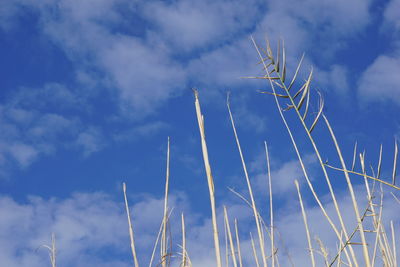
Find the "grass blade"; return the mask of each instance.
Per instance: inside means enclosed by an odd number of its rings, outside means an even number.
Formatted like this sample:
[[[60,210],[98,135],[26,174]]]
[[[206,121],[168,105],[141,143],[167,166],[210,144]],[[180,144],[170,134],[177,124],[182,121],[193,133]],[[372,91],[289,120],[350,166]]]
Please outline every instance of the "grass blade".
[[[308,78],[304,85],[303,93],[300,100],[299,101],[297,106],[297,110],[300,110],[303,104],[306,97],[309,93],[310,85],[312,77],[313,71],[314,70],[311,70]]]
[[[289,88],[287,88],[289,92],[295,82],[299,71],[303,61],[305,55],[303,53],[302,56],[297,67],[294,75],[291,82],[288,87]]]
[[[270,212],[270,229],[271,249],[272,267],[275,267],[275,250],[274,231],[274,227],[273,198],[272,191],[273,193],[272,186],[271,171],[270,166],[270,162],[268,148],[266,141],[264,141],[266,156],[267,167],[268,177],[269,192]]]
[[[133,226],[132,227],[130,212],[127,198],[126,191],[126,185],[127,184],[123,183],[123,191],[125,203],[126,210],[128,221],[129,231],[131,250],[135,267],[139,267],[136,251],[134,239],[134,235]]]
[[[313,267],[317,266],[315,264],[314,252],[313,254],[314,249],[313,249],[311,240],[307,218],[305,211],[301,194],[298,181],[296,180],[295,179],[295,183],[298,194],[300,204],[303,218],[304,225],[305,225],[309,251],[312,265]]]
[[[396,244],[395,233],[394,228],[393,221],[390,221],[391,230],[392,236],[392,246],[393,256],[393,260],[394,266],[397,266],[397,261]]]
[[[377,177],[379,180],[381,171],[382,155],[383,147],[381,143],[380,148],[379,157],[377,171]]]
[[[392,179],[392,183],[394,186],[396,182],[397,166],[398,149],[397,139],[395,141],[395,150],[394,157],[393,168]]]
[[[238,228],[237,219],[234,220],[235,228],[236,242],[238,254],[239,267],[243,267],[242,260],[240,244],[239,234],[238,232]]]
[[[255,246],[253,237],[250,231],[251,242],[253,254],[255,260],[256,266],[256,267],[260,267],[258,259],[257,252]]]
[[[200,133],[202,149],[203,157],[206,173],[209,191],[211,209],[212,215],[213,233],[214,243],[216,258],[217,267],[222,267],[219,238],[218,233],[217,219],[216,215],[215,192],[213,180],[210,163],[209,162],[208,151],[205,137],[204,124],[204,118],[202,114],[199,100],[198,95],[198,91],[194,89],[195,101],[195,105],[198,123]]]
[[[362,244],[363,254],[365,262],[365,267],[369,267],[371,266],[368,249],[365,236],[364,233],[364,228],[361,219],[359,211],[357,202],[352,184],[349,176],[347,170],[341,151],[337,142],[336,138],[327,118],[326,118],[324,114],[323,117],[325,121],[334,143],[340,160],[342,166],[345,171],[343,172],[345,176],[352,202],[354,211],[356,216],[358,226]]]
[[[168,136],[167,152],[167,156],[166,175],[165,190],[164,205],[163,226],[162,236],[161,241],[161,258],[166,260],[162,260],[162,267],[166,267],[169,262],[169,257],[167,257],[168,253],[167,252],[167,237],[166,233],[167,227],[168,202],[169,182],[169,178],[170,172],[169,174],[170,164],[170,139]]]
[[[309,130],[310,135],[311,133],[315,127],[323,111],[324,105],[324,100],[321,94],[319,92],[319,109],[318,113],[311,126]]]
[[[236,255],[234,245],[232,236],[230,227],[228,215],[226,207],[224,205],[224,216],[227,232],[228,237],[229,241],[229,245],[231,254],[231,256],[233,263],[234,267],[237,267]]]
[[[357,148],[357,142],[356,140],[353,152],[353,157],[351,171],[355,171],[354,170],[356,160]]]
[[[282,52],[283,56],[282,61],[282,71],[281,80],[283,84],[285,82],[286,74],[286,53],[285,49],[284,40],[282,40]]]
[[[252,206],[254,218],[256,223],[259,241],[260,248],[262,257],[263,265],[265,267],[267,266],[265,251],[264,246],[264,241],[262,237],[262,229],[260,225],[259,215],[257,210],[252,188],[247,170],[247,169],[242,151],[239,139],[237,133],[233,117],[230,107],[229,100],[229,96],[228,94],[227,102],[227,106],[235,138],[237,146],[240,156],[242,164],[242,167],[244,172]]]

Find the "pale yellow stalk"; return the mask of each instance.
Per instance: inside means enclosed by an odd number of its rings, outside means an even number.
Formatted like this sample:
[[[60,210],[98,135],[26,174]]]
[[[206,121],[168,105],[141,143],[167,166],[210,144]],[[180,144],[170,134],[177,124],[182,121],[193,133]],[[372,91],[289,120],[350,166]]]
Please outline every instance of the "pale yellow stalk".
[[[298,194],[300,204],[302,213],[303,221],[305,226],[307,239],[308,243],[308,247],[310,255],[311,260],[311,264],[313,267],[317,266],[315,264],[314,251],[312,245],[312,243],[309,229],[307,217],[305,211],[301,194],[298,181],[296,180],[295,179],[295,184]]]
[[[257,252],[255,247],[254,240],[250,231],[251,242],[253,254],[255,260],[256,266],[256,267],[260,267],[258,259]]]
[[[160,250],[161,250],[162,267],[166,267],[168,262],[169,262],[169,258],[167,252],[167,226],[168,220],[167,222],[168,206],[168,202],[169,182],[169,175],[170,175],[169,171],[170,167],[170,139],[168,136],[167,150],[167,154],[166,175],[165,189],[164,204],[163,225],[163,227]]]
[[[235,228],[236,241],[238,254],[239,267],[243,267],[242,262],[241,250],[240,246],[240,242],[238,230],[237,219],[234,220]]]
[[[392,180],[392,184],[395,185],[396,181],[397,167],[397,163],[398,151],[397,138],[395,141],[395,145],[394,160],[393,165]]]
[[[283,113],[277,97],[278,94],[276,93],[274,84],[267,69],[265,62],[263,61],[264,68],[266,69],[266,79],[269,81],[280,116],[288,132],[300,164],[304,175],[308,185],[313,195],[325,217],[329,223],[338,238],[340,238],[340,233],[330,217],[326,211],[319,198],[315,191],[307,172],[302,158],[291,130]],[[316,123],[316,119],[313,124],[309,130],[303,121],[302,116],[296,108],[294,108],[303,126],[306,130],[308,136],[312,144],[322,169],[329,188],[342,229],[346,239],[348,239],[348,235],[338,205],[328,176],[326,170],[323,165],[323,162],[318,149],[310,133]],[[358,267],[357,259],[354,253],[355,252],[350,244],[349,248],[353,261],[356,267]],[[260,58],[263,60],[263,58],[259,49],[253,38],[251,38],[253,43]],[[347,258],[351,267],[352,265],[347,250],[345,249],[344,251]],[[287,97],[290,99],[292,106],[296,106],[293,99],[291,97]],[[289,89],[282,83],[282,87],[288,92]],[[289,87],[290,88],[296,78],[294,77]],[[297,75],[300,64],[298,65],[295,76]],[[319,116],[322,112],[322,109],[320,109]]]
[[[247,169],[239,140],[236,129],[232,113],[230,108],[229,99],[227,101],[227,106],[235,138],[242,164],[242,166],[245,176],[249,193],[254,217],[256,224],[260,247],[263,265],[264,267],[268,266],[266,257],[265,253],[264,242],[262,233],[262,229],[260,225],[260,221],[255,201],[253,193],[252,188]]]
[[[184,215],[182,212],[181,216],[182,232],[182,267],[187,267],[187,260],[186,253],[187,255],[186,248],[186,235],[185,224]]]
[[[395,232],[393,222],[391,219],[390,223],[392,236],[392,243],[393,259],[393,265],[396,266],[397,266],[397,256],[396,243]]]
[[[195,105],[198,124],[200,133],[202,149],[204,163],[206,172],[209,191],[210,201],[212,216],[213,233],[216,258],[216,263],[217,267],[222,267],[219,238],[218,234],[218,230],[216,212],[214,186],[210,163],[209,162],[208,152],[206,143],[204,127],[204,118],[202,114],[197,90],[194,90],[195,100]]]
[[[139,267],[139,265],[136,252],[134,239],[134,235],[133,226],[131,222],[131,218],[130,213],[127,196],[126,193],[126,185],[127,184],[123,183],[123,191],[125,203],[125,205],[128,221],[129,232],[131,249],[132,254],[135,267]]]
[[[267,143],[268,142],[264,141],[266,155],[267,167],[268,176],[269,192],[270,212],[270,231],[271,249],[271,253],[272,267],[275,267],[275,251],[274,232],[274,225],[273,206],[272,183],[270,166],[270,162],[268,148]]]
[[[351,197],[354,211],[356,216],[358,227],[361,239],[365,264],[366,267],[370,267],[371,266],[367,244],[364,232],[364,228],[361,219],[355,194],[350,178],[347,171],[346,165],[343,158],[342,154],[333,131],[328,120],[327,119],[325,115],[321,115],[324,119],[336,148],[339,157],[343,170],[345,170],[344,173],[348,187]]]
[[[229,240],[229,244],[231,255],[231,256],[233,263],[234,267],[237,267],[237,263],[235,249],[231,232],[228,215],[226,207],[224,205],[224,215],[227,232],[227,233]]]

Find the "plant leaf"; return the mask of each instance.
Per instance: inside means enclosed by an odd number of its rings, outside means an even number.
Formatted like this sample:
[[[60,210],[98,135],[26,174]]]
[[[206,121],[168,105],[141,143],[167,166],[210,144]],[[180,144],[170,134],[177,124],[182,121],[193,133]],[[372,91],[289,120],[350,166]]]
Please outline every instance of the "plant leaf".
[[[273,95],[278,97],[285,98],[289,98],[289,96],[288,95],[284,95],[270,92],[264,91],[260,92],[260,93]]]
[[[294,83],[296,79],[303,60],[305,55],[303,54],[305,53],[303,53],[301,58],[297,67],[294,75],[291,82],[288,87],[288,91],[290,90]]]
[[[282,41],[282,52],[283,56],[282,63],[282,78],[281,80],[283,84],[285,82],[286,74],[286,55],[285,50],[284,41]]]
[[[315,127],[322,113],[324,105],[324,100],[321,94],[318,92],[320,99],[319,105],[319,109],[318,113],[311,126],[309,130],[310,135],[311,133]]]
[[[305,88],[304,88],[302,96],[297,106],[297,110],[300,110],[304,102],[305,98],[309,92],[311,79],[312,77],[313,71],[312,69],[307,80],[305,84]]]

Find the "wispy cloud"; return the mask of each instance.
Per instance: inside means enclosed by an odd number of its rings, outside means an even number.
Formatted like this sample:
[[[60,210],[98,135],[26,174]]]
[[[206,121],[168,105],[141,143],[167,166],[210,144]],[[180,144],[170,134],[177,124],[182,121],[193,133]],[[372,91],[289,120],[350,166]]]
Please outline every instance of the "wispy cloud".
[[[296,64],[298,54],[305,50],[320,51],[324,58],[342,48],[348,37],[364,28],[370,22],[369,1],[354,1],[350,4],[345,1],[305,1],[301,6],[294,8],[290,1],[285,1],[264,3],[257,1],[244,4],[239,1],[209,1],[199,3],[195,1],[178,1],[170,3],[155,1],[133,4],[123,0],[93,1],[82,3],[78,1],[60,1],[56,6],[51,2],[17,2],[7,1],[7,9],[13,9],[16,17],[19,11],[18,6],[24,6],[35,9],[39,18],[41,31],[61,48],[73,63],[77,73],[85,72],[84,69],[93,69],[97,73],[103,73],[102,86],[112,89],[123,112],[135,117],[141,117],[154,112],[171,98],[179,94],[189,81],[205,87],[235,86],[241,83],[239,77],[255,73],[255,53],[249,41],[249,35],[264,36],[266,32],[274,40],[283,37],[287,44],[295,44],[288,52],[296,58],[290,64]],[[341,68],[334,68],[331,75],[342,77],[339,81],[344,81]],[[121,10],[126,10],[134,14],[134,18],[125,15]],[[129,30],[125,26],[130,23],[135,23],[135,29]],[[317,42],[319,49],[315,49]]]
[[[367,67],[358,82],[358,94],[364,102],[371,102],[388,101],[396,104],[400,103],[400,92],[398,87],[400,80],[398,73],[400,72],[400,26],[399,22],[400,16],[396,11],[400,6],[400,2],[397,0],[392,0],[387,4],[383,13],[382,32],[390,37],[389,40],[388,49],[376,57],[374,61]]]
[[[293,159],[282,163],[275,162],[271,162],[271,174],[272,186],[276,195],[285,196],[287,193],[294,192],[296,188],[294,186],[294,180],[298,180],[301,184],[305,183],[304,175],[300,164],[297,159]],[[268,182],[267,165],[265,151],[264,154],[257,157],[254,161],[250,163],[254,178],[254,185],[259,191],[264,193],[268,191]],[[315,164],[317,160],[315,156],[311,154],[303,156],[304,165],[305,164],[311,179],[313,179],[313,171],[315,168]]]
[[[58,84],[48,84],[41,88],[31,88],[23,87],[18,89],[6,99],[5,103],[0,106],[0,121],[3,130],[0,134],[0,152],[2,160],[1,165],[4,171],[3,175],[7,175],[7,171],[12,169],[16,166],[26,168],[35,161],[42,155],[48,155],[53,153],[61,147],[66,148],[73,147],[75,143],[86,144],[86,146],[82,146],[85,155],[88,154],[88,133],[90,126],[83,125],[81,119],[75,115],[77,111],[85,112],[84,100],[70,90],[63,86]],[[92,141],[91,152],[97,151],[100,147],[99,145],[95,151]]]
[[[84,157],[87,157],[93,153],[98,151],[102,149],[105,145],[105,142],[103,141],[104,137],[102,135],[101,131],[93,127],[91,127],[86,130],[80,133],[79,134],[77,138],[76,143],[78,146],[82,148]]]
[[[0,230],[3,235],[0,239],[0,253],[3,263],[10,267],[19,266],[43,266],[48,264],[47,251],[38,248],[42,245],[49,243],[52,231],[56,234],[59,264],[71,266],[129,266],[130,260],[128,230],[123,203],[104,193],[77,193],[63,200],[55,199],[46,200],[39,197],[31,197],[23,204],[5,196],[0,196],[0,212],[4,215],[0,219]],[[180,193],[171,195],[170,204],[174,209],[171,219],[171,232],[173,236],[173,251],[180,251],[180,212],[184,210],[186,219],[188,252],[194,266],[204,266],[200,264],[214,264],[214,257],[211,220],[207,217],[200,218],[192,209],[185,195]],[[292,199],[291,204],[279,210],[275,215],[275,226],[276,242],[281,265],[289,266],[291,261],[300,266],[309,266],[306,236],[299,205],[297,199]],[[133,199],[131,209],[141,263],[146,263],[149,259],[162,218],[163,199],[148,195]],[[242,255],[246,266],[252,266],[254,262],[251,249],[249,231],[255,232],[255,227],[250,208],[245,203],[233,204],[225,201],[232,223],[234,218],[238,218],[241,237]],[[316,241],[316,237],[320,238],[330,253],[329,259],[334,257],[337,243],[335,235],[318,207],[306,203],[306,210],[310,225],[313,245],[316,250],[320,249]],[[350,197],[340,194],[339,203],[349,232],[356,228]],[[399,221],[398,204],[387,194],[382,222]],[[327,195],[324,202],[327,212],[333,216],[335,208]],[[366,200],[360,196],[366,193],[364,188],[357,187],[356,193],[363,208]],[[223,236],[222,205],[218,209],[221,238]],[[323,258],[316,252],[317,262],[323,263]],[[373,243],[374,236],[371,234],[368,239]],[[107,250],[107,256],[100,252]],[[265,244],[269,250],[269,241]],[[220,246],[224,249],[223,241]]]
[[[371,102],[382,101],[390,101],[399,105],[400,101],[400,92],[399,87],[400,81],[400,77],[398,74],[400,71],[400,57],[397,56],[381,55],[366,69],[361,78],[359,82],[358,92],[360,97],[365,101]]]
[[[158,34],[171,45],[181,51],[187,52],[198,49],[205,50],[230,41],[236,37],[247,33],[256,24],[264,5],[261,1],[253,0],[249,2],[236,1],[210,1],[179,1],[168,3],[160,1],[152,1],[148,4],[144,6],[144,13],[149,21],[152,21],[156,25]]]
[[[126,141],[135,141],[142,138],[147,138],[153,136],[161,130],[169,128],[169,126],[167,123],[160,121],[156,121],[152,122],[145,122],[147,123],[137,125],[131,129],[122,131],[119,131],[113,135],[113,137],[117,142]]]

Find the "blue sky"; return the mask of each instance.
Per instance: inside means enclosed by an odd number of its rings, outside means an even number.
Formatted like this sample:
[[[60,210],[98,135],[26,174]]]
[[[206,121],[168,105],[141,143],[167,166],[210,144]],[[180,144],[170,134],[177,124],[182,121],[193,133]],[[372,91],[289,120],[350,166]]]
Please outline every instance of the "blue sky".
[[[192,92],[193,86],[199,90],[204,115],[211,162],[215,178],[218,205],[225,203],[231,207],[233,215],[246,218],[242,203],[232,196],[227,186],[245,193],[245,183],[225,103],[226,93],[231,91],[231,103],[245,155],[260,201],[267,203],[263,141],[269,142],[273,177],[276,182],[277,214],[283,228],[289,225],[285,212],[292,209],[295,188],[292,181],[296,178],[304,183],[289,137],[281,121],[272,97],[258,92],[269,88],[266,82],[240,78],[263,74],[250,35],[263,45],[267,36],[275,44],[278,39],[284,39],[287,50],[289,74],[293,73],[303,51],[306,55],[300,79],[304,79],[312,66],[314,71],[313,88],[322,92],[325,100],[325,112],[335,130],[349,165],[352,157],[353,144],[357,139],[360,152],[366,150],[368,164],[376,165],[380,143],[384,148],[383,176],[390,177],[393,161],[394,141],[400,132],[400,12],[400,1],[329,1],[306,0],[302,1],[205,1],[47,0],[3,0],[0,9],[0,215],[0,258],[8,266],[42,266],[47,260],[45,251],[35,251],[42,243],[49,243],[52,231],[59,237],[60,266],[127,266],[130,262],[126,221],[123,211],[121,182],[127,182],[135,217],[145,262],[160,222],[165,173],[167,137],[171,137],[171,193],[176,215],[186,211],[193,230],[190,238],[201,244],[192,248],[200,266],[208,263],[207,245],[211,236],[200,237],[202,229],[210,230],[208,196]],[[322,124],[314,131],[327,159],[335,159],[332,144]],[[308,143],[295,120],[291,118],[301,146],[311,167],[315,163]],[[344,188],[342,179],[334,182],[339,193]],[[321,184],[320,192],[324,195],[327,191]],[[18,237],[10,239],[16,231]]]

